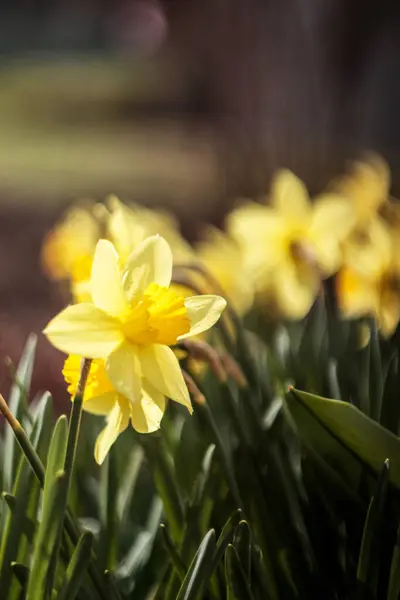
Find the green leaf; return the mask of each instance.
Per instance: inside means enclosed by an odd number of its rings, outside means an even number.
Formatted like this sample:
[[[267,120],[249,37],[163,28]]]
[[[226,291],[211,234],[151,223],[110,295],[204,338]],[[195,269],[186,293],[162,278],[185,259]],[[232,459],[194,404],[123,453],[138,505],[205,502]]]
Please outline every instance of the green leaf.
[[[196,600],[199,596],[201,592],[208,583],[211,572],[210,568],[212,564],[216,547],[215,530],[211,529],[206,535],[200,545],[192,561],[188,571],[177,596],[176,600]]]
[[[375,589],[379,564],[379,534],[383,519],[386,506],[386,500],[388,488],[388,480],[390,471],[389,466],[389,462],[385,460],[377,485],[376,490],[371,500],[364,529],[357,571],[357,578],[369,591],[375,597]]]
[[[162,536],[164,545],[172,563],[179,577],[181,582],[182,582],[185,576],[187,569],[187,567],[184,562],[179,553],[168,532],[168,530],[164,524],[160,524],[160,529]]]
[[[233,545],[229,544],[225,554],[225,571],[229,594],[229,600],[254,600],[251,591],[248,581],[246,579],[244,571],[235,549]]]
[[[250,583],[251,563],[251,538],[250,529],[247,521],[242,520],[238,525],[235,535],[233,544],[237,553],[238,557],[243,568],[246,578]]]
[[[27,600],[48,600],[51,598],[54,584],[55,564],[58,558],[58,550],[59,542],[64,515],[68,484],[68,480],[64,470],[56,474],[51,476],[51,487],[49,483],[47,490],[47,494],[44,502],[42,520],[40,524],[35,542],[32,566],[28,584],[27,595]]]
[[[57,596],[57,600],[75,600],[88,566],[90,560],[90,556],[93,539],[93,533],[86,531],[81,536],[66,571],[62,585]]]
[[[323,456],[336,466],[339,471],[347,472],[347,477],[354,485],[354,479],[359,476],[356,461],[359,466],[368,465],[375,473],[379,472],[385,460],[389,459],[391,466],[389,474],[389,478],[392,483],[400,487],[400,463],[398,459],[400,452],[400,439],[374,421],[350,404],[344,402],[326,399],[315,395],[292,389],[287,396],[287,405],[302,437],[307,441]]]
[[[400,596],[400,526],[397,533],[397,538],[395,547],[393,553],[390,572],[390,576],[388,590],[387,600],[397,600]]]
[[[67,502],[68,486],[68,477],[63,470],[68,436],[68,424],[66,416],[62,415],[58,420],[55,426],[50,445],[44,484],[42,518],[35,541],[31,575],[28,586],[27,600],[33,600],[40,598],[47,600],[51,595],[54,584],[55,569],[57,562],[62,530]]]
[[[16,562],[12,562],[11,565],[13,572],[18,580],[24,592],[25,592],[30,572],[28,568],[24,565],[20,563]]]
[[[8,405],[15,418],[21,421],[23,416],[27,410],[27,394],[29,393],[37,342],[37,336],[33,334],[29,336],[22,354],[15,376],[15,380],[12,386],[9,398]],[[9,492],[12,490],[18,463],[21,455],[21,451],[11,428],[7,427],[5,431],[4,439],[3,470],[3,490]]]
[[[12,576],[11,563],[16,560],[18,554],[18,550],[22,540],[22,534],[25,526],[26,506],[26,500],[29,493],[29,488],[32,481],[33,475],[27,462],[24,456],[21,456],[13,491],[13,498],[15,498],[14,510],[10,510],[6,516],[4,528],[2,534],[0,548],[0,590],[8,590],[8,596],[10,599],[15,598],[15,589],[12,583]]]
[[[37,524],[30,519],[26,513],[22,517],[21,528],[29,543],[32,543],[34,536]],[[16,497],[12,495],[7,493],[3,493],[3,498],[11,512],[17,511],[17,501]]]

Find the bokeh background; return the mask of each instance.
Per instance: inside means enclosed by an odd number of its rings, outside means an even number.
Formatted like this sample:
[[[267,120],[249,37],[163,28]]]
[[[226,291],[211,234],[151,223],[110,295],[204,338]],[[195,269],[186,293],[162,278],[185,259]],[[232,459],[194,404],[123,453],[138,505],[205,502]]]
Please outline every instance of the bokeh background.
[[[154,206],[166,205],[179,215],[185,235],[194,238],[199,221],[210,221],[218,225],[237,198],[264,195],[270,176],[279,167],[288,167],[305,180],[312,192],[318,192],[332,176],[342,171],[346,161],[369,149],[382,153],[392,167],[394,195],[400,195],[400,3],[392,0],[142,0],[1,0],[0,11],[0,386],[6,391],[11,376],[4,359],[16,360],[30,330],[38,332],[63,302],[59,293],[41,274],[38,259],[42,237],[66,207],[79,198],[102,199],[112,191],[124,201],[132,200]],[[64,388],[60,373],[61,358],[41,339],[32,391],[48,388],[57,394]]]

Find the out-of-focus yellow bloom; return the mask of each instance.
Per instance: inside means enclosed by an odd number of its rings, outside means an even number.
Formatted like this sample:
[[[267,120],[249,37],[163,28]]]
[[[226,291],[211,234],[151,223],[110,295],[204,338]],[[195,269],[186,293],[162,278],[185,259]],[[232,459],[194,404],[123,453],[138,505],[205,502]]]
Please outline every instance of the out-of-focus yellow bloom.
[[[177,359],[170,346],[187,337],[196,335],[210,328],[217,321],[226,305],[226,300],[216,295],[193,296],[188,298],[179,297],[169,288],[172,274],[172,253],[168,244],[161,236],[152,236],[138,246],[122,267],[117,253],[111,242],[102,239],[98,242],[92,267],[90,284],[93,303],[83,303],[70,306],[57,315],[47,326],[44,333],[55,347],[67,353],[105,361],[105,370],[115,390],[134,404],[142,402],[142,397],[151,398],[160,407],[160,396],[166,396],[192,410],[188,391]],[[105,455],[118,434],[117,425],[124,419],[118,402],[107,433],[101,439],[101,456]],[[147,405],[142,403],[144,412]]]
[[[383,158],[375,154],[369,154],[364,161],[358,161],[353,164],[351,169],[348,174],[337,179],[333,183],[332,187],[335,191],[340,193],[352,200],[356,217],[355,226],[362,225],[372,217],[376,215],[380,207],[388,201],[390,182],[390,170]]]
[[[100,224],[93,212],[93,205],[88,205],[88,207],[78,206],[69,209],[59,224],[46,235],[41,252],[41,266],[49,278],[57,281],[64,280],[69,280],[76,296],[81,300],[88,299],[88,293],[86,287],[81,284],[87,282],[90,276],[94,251],[100,235]]]
[[[168,243],[172,251],[174,263],[187,262],[193,259],[193,250],[188,242],[186,242],[180,234],[176,220],[168,213],[157,209],[157,211],[136,205],[127,206],[114,196],[109,196],[106,201],[110,214],[108,221],[108,237],[113,243],[122,261],[126,260],[135,247],[147,237],[158,234],[162,236]]]
[[[377,155],[371,154],[363,161],[355,162],[348,174],[335,181],[332,188],[347,197],[352,204],[355,215],[354,226],[345,241],[343,247],[344,261],[350,268],[366,273],[370,273],[371,277],[378,277],[381,271],[381,252],[380,245],[387,223],[381,218],[380,213],[385,212],[390,208],[389,199],[390,177],[389,167],[383,159]]]
[[[262,296],[272,296],[283,315],[289,318],[302,318],[309,310],[313,303],[322,279],[335,273],[341,265],[341,244],[353,225],[354,217],[352,208],[348,202],[338,195],[328,194],[321,196],[311,203],[305,186],[291,171],[283,170],[277,174],[272,186],[271,199],[271,207],[250,203],[238,209],[231,214],[228,223],[229,230],[243,247],[245,271],[250,281],[254,281],[257,292]]]
[[[204,233],[204,239],[195,245],[196,261],[215,281],[234,309],[240,314],[244,314],[251,306],[253,298],[253,288],[247,276],[244,266],[243,253],[238,243],[225,233],[215,228],[210,227]],[[205,277],[192,272],[191,277],[204,292],[216,292],[217,290],[213,288],[212,281],[208,281]]]
[[[376,263],[379,267],[372,272],[371,270],[359,269],[346,265],[339,273],[337,277],[337,290],[338,302],[342,312],[347,317],[375,316],[383,336],[389,336],[395,331],[400,319],[400,257],[398,251],[400,247],[395,239],[391,238],[387,230],[382,229],[375,239]]]
[[[147,382],[143,382],[140,401],[130,402],[128,398],[118,392],[112,384],[106,372],[104,359],[96,359],[92,362],[83,397],[83,410],[89,413],[106,417],[106,426],[97,438],[95,446],[95,458],[98,464],[102,463],[110,447],[116,440],[119,434],[127,428],[130,421],[134,429],[140,433],[150,433],[158,430],[165,410],[165,397],[155,389]],[[75,395],[80,375],[81,356],[71,355],[65,361],[63,372],[64,377],[68,384],[68,391],[73,399]]]

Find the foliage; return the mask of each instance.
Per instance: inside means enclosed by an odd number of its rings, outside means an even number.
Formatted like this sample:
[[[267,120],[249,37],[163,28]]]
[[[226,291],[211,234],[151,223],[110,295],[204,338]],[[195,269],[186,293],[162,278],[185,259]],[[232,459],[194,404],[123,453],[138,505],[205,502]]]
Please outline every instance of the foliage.
[[[194,409],[192,417],[177,403],[169,402],[159,430],[147,435],[129,428],[118,438],[100,467],[93,458],[93,448],[100,429],[98,419],[81,412],[90,361],[85,361],[69,416],[55,417],[51,396],[46,392],[28,405],[30,381],[34,365],[36,339],[32,336],[27,342],[7,404],[0,395],[0,409],[7,421],[0,443],[1,502],[0,507],[0,598],[6,600],[225,600],[397,600],[400,596],[400,472],[399,461],[400,407],[397,395],[400,377],[397,337],[381,339],[375,319],[369,316],[344,321],[337,308],[332,278],[320,284],[313,306],[302,321],[269,320],[257,301],[251,311],[239,318],[230,303],[208,339],[180,340],[172,346],[180,361]],[[219,283],[198,263],[191,266],[197,278],[181,277],[196,289],[203,280],[219,294]]]

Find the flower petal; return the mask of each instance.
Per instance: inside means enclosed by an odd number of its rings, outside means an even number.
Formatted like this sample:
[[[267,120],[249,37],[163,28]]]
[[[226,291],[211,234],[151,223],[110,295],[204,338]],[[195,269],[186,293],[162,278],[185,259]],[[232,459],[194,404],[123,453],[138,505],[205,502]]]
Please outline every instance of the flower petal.
[[[346,237],[354,225],[355,221],[355,213],[351,203],[340,196],[336,196],[332,194],[320,195],[314,204],[311,231],[317,236],[322,237],[326,236],[333,237],[340,241]]]
[[[125,340],[115,351],[111,353],[106,362],[106,370],[110,380],[118,392],[119,392],[133,402],[138,402],[141,397],[141,389],[142,385],[141,376],[141,370],[139,356],[137,348]]]
[[[123,276],[123,284],[126,296],[131,300],[138,294],[142,293],[152,282],[164,287],[168,287],[171,281],[173,261],[172,254],[169,244],[161,236],[157,235],[148,238],[138,246],[128,259],[124,267]]]
[[[159,392],[147,381],[146,381],[143,387],[142,394],[142,398],[140,402],[136,402],[131,405],[131,422],[134,429],[140,433],[151,433],[159,429],[161,420],[164,414],[166,405],[165,396]]]
[[[379,295],[377,283],[374,279],[370,279],[354,269],[343,267],[336,276],[336,291],[339,305],[342,312],[346,317],[357,317],[369,315],[377,315],[379,311]]]
[[[191,336],[197,335],[207,330],[213,326],[219,318],[227,303],[225,299],[219,296],[213,295],[202,295],[198,296],[193,296],[185,299],[184,302],[191,326],[190,331],[178,337],[178,340],[184,339]]]
[[[275,290],[278,304],[284,316],[290,319],[301,319],[308,313],[314,301],[319,288],[320,282],[316,269],[311,268],[304,266],[304,268],[296,268],[292,265],[282,265],[281,269],[277,275]]]
[[[192,413],[192,407],[188,391],[177,359],[173,351],[167,346],[154,344],[140,348],[140,357],[143,377],[159,392],[175,401],[184,405]]]
[[[67,307],[56,316],[47,326],[43,332],[52,344],[58,349],[68,354],[76,354],[88,358],[104,358],[112,352],[123,340],[123,336],[115,319],[89,303],[82,303]]]
[[[287,220],[297,222],[307,220],[311,217],[311,205],[308,193],[304,183],[289,170],[284,169],[278,172],[272,183],[271,192],[271,196],[273,204],[277,211]]]
[[[84,411],[94,415],[101,415],[105,416],[109,414],[112,410],[118,398],[118,394],[115,390],[111,392],[107,392],[98,396],[93,396],[89,398],[84,400],[83,405],[83,409]]]
[[[118,435],[126,429],[129,423],[130,413],[130,409],[129,400],[120,397],[119,398],[108,417],[106,426],[99,435],[96,441],[95,448],[95,460],[100,465],[102,464],[111,447],[117,439]]]
[[[93,262],[90,284],[93,303],[99,308],[109,314],[117,316],[123,313],[128,307],[122,286],[122,277],[118,261],[118,255],[112,243],[107,240],[101,239],[97,244]]]

